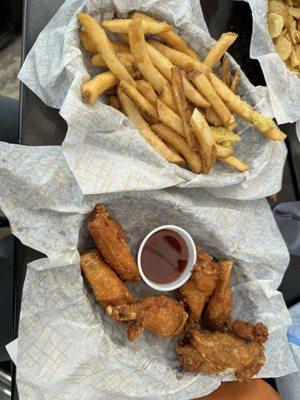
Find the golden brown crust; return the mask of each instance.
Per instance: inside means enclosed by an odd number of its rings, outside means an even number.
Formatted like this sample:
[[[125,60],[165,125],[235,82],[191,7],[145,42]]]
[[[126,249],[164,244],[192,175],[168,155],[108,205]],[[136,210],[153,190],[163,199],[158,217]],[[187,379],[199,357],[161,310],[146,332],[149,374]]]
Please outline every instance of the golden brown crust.
[[[231,272],[233,265],[233,261],[229,260],[219,261],[219,268],[220,268],[218,280],[214,291],[208,303],[204,318],[205,325],[208,329],[213,330],[217,330],[221,331],[227,328],[228,325],[231,320],[232,300],[232,291],[230,287],[230,278]]]
[[[182,370],[198,373],[203,373],[211,375],[216,374],[226,374],[230,373],[234,374],[239,381],[249,381],[254,375],[258,373],[265,361],[264,348],[262,344],[254,341],[248,342],[233,335],[228,333],[211,332],[195,330],[191,330],[183,343],[178,343],[176,350],[179,358]]]
[[[268,337],[268,328],[262,323],[254,323],[256,324],[249,323],[241,320],[237,320],[235,321],[230,323],[228,327],[227,331],[234,334],[238,337],[242,338],[246,340],[254,340],[258,342],[263,343],[267,341]]]
[[[80,265],[84,275],[91,286],[97,300],[104,309],[109,305],[129,304],[135,302],[134,298],[126,287],[111,268],[104,262],[98,250],[94,249],[90,250],[87,250],[81,253],[80,258]]]
[[[106,312],[116,320],[126,322],[126,326],[128,338],[131,341],[136,339],[143,331],[148,330],[162,338],[168,338],[179,334],[183,329],[188,317],[187,313],[184,310],[183,304],[172,299],[166,296],[160,295],[162,296],[153,296],[147,297],[131,305],[122,305],[115,307],[108,307]]]
[[[95,242],[97,247],[110,267],[112,268],[123,281],[135,281],[140,279],[140,277],[136,263],[126,242],[124,233],[122,228],[118,222],[110,217],[105,207],[101,205],[96,205],[94,213],[88,225],[89,231]]]
[[[203,309],[209,297],[215,288],[217,281],[219,268],[217,263],[212,262],[212,259],[209,255],[198,250],[197,253],[197,262],[193,269],[191,277],[184,285],[179,288],[179,291],[181,298],[187,306],[189,315],[192,320],[197,321],[200,319]]]

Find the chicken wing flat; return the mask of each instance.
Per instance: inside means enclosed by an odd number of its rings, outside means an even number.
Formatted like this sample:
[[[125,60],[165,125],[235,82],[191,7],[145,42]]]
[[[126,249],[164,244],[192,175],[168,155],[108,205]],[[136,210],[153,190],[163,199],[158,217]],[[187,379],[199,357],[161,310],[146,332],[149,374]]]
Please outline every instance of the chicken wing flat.
[[[80,266],[87,280],[90,284],[97,300],[104,309],[109,305],[113,305],[115,306],[120,304],[133,303],[135,300],[127,288],[111,268],[103,260],[98,250],[93,249],[91,250],[87,250],[82,253],[80,257]]]
[[[249,381],[254,375],[258,373],[265,361],[264,348],[262,344],[254,341],[246,341],[235,336],[235,335],[227,333],[192,330],[185,339],[185,342],[177,345],[177,354],[179,358],[182,370],[197,373],[204,373],[209,375],[218,374],[234,374],[239,381]]]
[[[135,340],[143,331],[148,330],[162,338],[168,338],[177,335],[181,332],[188,317],[188,315],[185,311],[182,303],[176,301],[171,298],[162,295],[160,296],[155,296],[147,297],[133,304],[127,305],[121,305],[114,307],[109,306],[106,310],[109,315],[116,320],[125,322],[127,331],[128,339],[131,341]]]
[[[179,293],[181,298],[187,306],[189,316],[192,320],[197,321],[200,319],[203,309],[209,297],[213,292],[217,282],[219,270],[218,264],[213,262],[211,257],[209,255],[198,250],[197,255],[197,260],[190,278],[184,285],[179,288]]]
[[[233,261],[229,260],[219,261],[219,275],[217,283],[214,291],[208,303],[207,308],[204,315],[204,320],[206,328],[213,330],[224,331],[231,320],[232,300],[232,291],[230,287],[230,280],[231,272],[233,265]]]
[[[126,242],[123,230],[119,223],[110,217],[105,207],[101,205],[96,205],[94,213],[88,225],[89,231],[95,242],[97,247],[110,267],[112,268],[123,281],[135,281],[140,279],[140,277],[136,263]]]
[[[236,321],[229,323],[227,331],[234,334],[236,336],[240,338],[242,338],[249,341],[252,340],[262,343],[266,342],[268,338],[268,328],[262,323],[254,323],[254,324],[240,320],[236,320]]]

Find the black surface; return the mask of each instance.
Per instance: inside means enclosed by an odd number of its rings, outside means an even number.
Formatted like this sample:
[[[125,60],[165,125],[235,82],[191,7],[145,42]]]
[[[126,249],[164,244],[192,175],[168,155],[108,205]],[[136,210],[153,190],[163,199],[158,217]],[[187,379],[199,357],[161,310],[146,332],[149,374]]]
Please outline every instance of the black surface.
[[[205,0],[201,0],[207,23],[212,34],[215,38],[219,37],[223,30],[229,30],[239,33],[239,38],[236,44],[232,47],[231,52],[240,64],[251,81],[256,84],[264,83],[262,72],[257,61],[249,59],[249,42],[252,28],[251,17],[248,4],[241,2]],[[21,85],[20,109],[20,143],[28,145],[47,145],[62,144],[66,131],[66,124],[55,109],[50,109],[27,88]],[[57,10],[64,0],[25,0],[23,19],[23,61],[34,43],[38,35]],[[300,166],[300,147],[296,139],[294,127],[286,127],[289,131],[289,139],[290,155],[284,171],[283,188],[278,196],[278,200],[290,201],[299,200]],[[40,257],[38,253],[19,244],[16,249],[15,282],[15,335],[17,336],[19,310],[21,299],[21,294],[26,268],[28,262]],[[300,276],[300,272],[296,266],[297,260],[293,259],[280,288],[288,304],[293,304],[300,294],[300,288],[296,286]],[[13,398],[18,398],[15,392]]]

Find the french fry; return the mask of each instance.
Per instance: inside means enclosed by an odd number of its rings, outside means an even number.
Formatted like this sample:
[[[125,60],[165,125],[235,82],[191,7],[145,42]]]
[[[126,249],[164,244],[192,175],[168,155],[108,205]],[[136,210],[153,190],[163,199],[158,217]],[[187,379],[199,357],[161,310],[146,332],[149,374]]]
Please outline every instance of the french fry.
[[[217,157],[220,158],[226,158],[232,155],[233,153],[233,149],[228,147],[223,146],[219,144],[216,144],[216,149]]]
[[[148,43],[161,53],[167,58],[175,65],[179,67],[187,72],[189,72],[191,66],[197,69],[203,73],[207,75],[212,70],[208,66],[204,65],[199,59],[196,59],[184,53],[169,47],[160,42],[156,40],[148,40]]]
[[[254,127],[266,137],[272,140],[279,140],[279,141],[283,140],[287,137],[286,136],[278,127],[271,118],[265,116],[254,110],[253,109],[252,117],[252,121],[251,121]]]
[[[86,103],[91,104],[106,90],[118,84],[118,80],[112,72],[108,71],[97,75],[92,79],[88,81],[83,84],[81,89],[83,98]]]
[[[159,96],[159,99],[164,103],[172,110],[176,113],[178,113],[178,110],[175,101],[174,94],[170,85],[169,84],[165,84],[167,85],[164,85],[161,92]]]
[[[225,56],[225,54],[222,58],[221,65],[221,78],[224,83],[229,87],[230,87],[231,76],[231,72],[230,65],[228,57]]]
[[[115,95],[111,95],[110,98],[109,105],[114,108],[120,111],[122,110],[122,108],[119,100],[117,96]]]
[[[254,125],[256,129],[269,139],[274,140],[284,140],[286,136],[276,125],[272,119],[261,114],[256,111],[249,105],[244,101],[240,99],[240,97],[235,94],[217,77],[214,74],[210,73],[210,80],[217,93],[231,110],[240,116],[240,117]]]
[[[237,38],[239,36],[235,33],[229,32],[225,33],[223,33],[220,38],[216,43],[210,50],[204,60],[204,64],[211,68],[215,68],[214,67],[219,61],[223,55],[227,50],[234,42]]]
[[[141,76],[139,71],[138,66],[132,54],[128,53],[117,53],[119,60],[124,66],[130,75],[135,79],[139,79]]]
[[[204,115],[206,119],[209,123],[209,124],[214,126],[217,127],[221,127],[222,125],[222,123],[218,116],[216,114],[213,108],[211,107],[204,110]]]
[[[82,45],[86,51],[91,52],[95,54],[98,52],[97,47],[90,37],[87,33],[88,32],[80,31],[79,34],[80,41]]]
[[[190,78],[197,88],[205,97],[209,102],[217,115],[222,122],[225,127],[234,126],[235,121],[228,107],[224,103],[219,96],[216,91],[213,87],[208,79],[205,75],[201,74],[197,71],[194,71],[189,74],[189,78]]]
[[[93,66],[100,67],[106,67],[106,65],[101,55],[101,54],[97,53],[99,54],[94,54],[92,57],[91,61]]]
[[[129,25],[128,32],[128,36],[130,45],[130,49],[136,61],[139,70],[141,74],[153,87],[156,92],[160,93],[164,85],[168,83],[167,79],[155,68],[151,61],[147,51],[145,39],[144,34],[142,28],[142,21],[139,17],[131,20]]]
[[[253,110],[250,105],[249,105],[232,92],[217,76],[210,72],[209,78],[212,85],[222,100],[226,103],[230,110],[234,112],[240,116],[240,117],[249,122],[252,122],[252,114]]]
[[[96,54],[98,53],[96,42],[92,39],[88,33],[84,31],[80,31],[79,33],[79,37],[82,44],[86,51]],[[117,53],[121,53],[125,52],[130,53],[130,49],[129,48],[126,44],[119,42],[115,40],[110,40],[110,41],[114,48]]]
[[[152,86],[150,83],[144,80],[140,80],[136,81],[137,88],[140,93],[154,106],[156,107],[157,95]]]
[[[198,56],[175,31],[171,30],[170,31],[158,33],[157,36],[158,36],[164,40],[169,46],[184,53],[197,60],[198,60]],[[133,12],[131,18],[141,17],[144,20],[152,21],[156,20],[142,13],[137,12]]]
[[[135,86],[135,82],[124,66],[122,65],[117,56],[111,43],[107,37],[105,31],[99,24],[96,19],[85,13],[78,13],[77,17],[79,21],[83,26],[88,34],[95,43],[97,47],[97,51],[101,54],[102,58],[109,69],[119,80],[124,80],[131,84],[131,85]]]
[[[232,156],[231,156],[224,158],[218,157],[218,161],[220,161],[236,169],[241,172],[244,172],[249,169],[249,166],[242,161],[236,157]]]
[[[157,103],[157,110],[160,121],[166,125],[177,133],[184,138],[185,138],[185,134],[183,129],[183,125],[180,117],[166,105],[161,101],[158,98]]]
[[[227,141],[227,142],[234,143],[240,141],[240,136],[235,133],[232,131],[223,127],[214,127],[210,126],[211,130],[217,144],[218,143],[223,143]]]
[[[240,79],[240,71],[237,69],[236,68],[231,84],[230,88],[234,94],[235,92],[236,94],[237,89]]]
[[[134,123],[136,127],[147,142],[163,157],[169,162],[181,165],[182,163],[182,158],[177,154],[172,152],[158,136],[152,131],[150,127],[147,123],[143,118],[138,109],[126,94],[118,87],[118,97],[123,110],[126,116]]]
[[[129,26],[131,19],[114,19],[112,20],[104,20],[102,23],[102,27],[107,30],[114,33],[128,33]],[[156,34],[172,30],[172,26],[164,22],[150,21],[146,20],[142,20],[142,26],[144,34]]]
[[[130,49],[128,45],[119,41],[110,39],[110,41],[113,46],[116,53],[126,53],[130,54]]]
[[[199,150],[201,158],[202,164],[202,172],[207,175],[215,163],[217,158],[217,153],[215,140],[209,126],[206,121],[203,115],[199,111],[198,109],[195,109],[191,117],[191,125],[196,138],[199,144]]]
[[[159,124],[152,125],[151,128],[161,139],[168,143],[176,149],[183,157],[186,161],[189,167],[192,172],[197,173],[201,172],[201,160],[199,156],[196,152],[192,151],[185,140],[179,135],[167,126],[161,123],[157,123]]]
[[[124,53],[116,53],[117,56],[119,60],[133,78],[136,78],[140,76],[137,67],[137,63],[136,65],[135,60],[132,54],[123,52]],[[106,66],[101,54],[95,54],[92,58],[92,65],[99,67],[101,67]]]
[[[140,111],[143,116],[147,121],[151,123],[155,123],[159,120],[157,112],[155,107],[144,97],[140,93],[140,92],[125,81],[120,81],[119,86],[126,95],[133,101]]]
[[[155,67],[171,82],[171,69],[175,66],[169,61],[170,60],[161,54],[161,53],[148,43],[147,44],[147,50],[150,58]],[[183,80],[184,90],[186,97],[193,103],[199,106],[207,109],[210,105],[206,99],[201,95],[189,81],[184,75]]]
[[[171,70],[171,82],[176,104],[178,111],[180,117],[181,117],[184,134],[188,144],[191,149],[195,151],[197,148],[197,144],[194,136],[191,130],[190,121],[190,112],[187,101],[184,91],[182,75],[179,67],[173,67]]]

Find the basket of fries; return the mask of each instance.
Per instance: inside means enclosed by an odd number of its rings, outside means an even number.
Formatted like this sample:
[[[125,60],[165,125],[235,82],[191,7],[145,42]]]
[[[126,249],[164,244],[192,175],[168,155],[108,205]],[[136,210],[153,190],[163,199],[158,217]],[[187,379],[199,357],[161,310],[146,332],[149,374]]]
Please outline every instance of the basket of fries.
[[[265,88],[252,86],[233,59],[224,53],[237,37],[235,33],[225,32],[216,43],[208,35],[199,6],[189,2],[181,6],[153,3],[149,9],[146,4],[141,11],[136,11],[137,5],[133,3],[114,4],[100,1],[82,1],[80,8],[70,0],[55,19],[42,32],[26,60],[20,73],[20,79],[48,104],[60,108],[60,113],[67,122],[68,130],[63,146],[66,159],[83,193],[90,194],[130,190],[154,189],[173,186],[186,187],[203,187],[218,197],[245,199],[265,197],[279,191],[286,151],[282,141],[285,136],[272,120],[269,99]],[[45,51],[51,45],[51,52]],[[72,13],[64,12],[72,8]]]
[[[250,56],[258,60],[262,68],[268,89],[270,94],[270,98],[275,117],[278,123],[294,122],[300,119],[300,8],[300,4],[299,0],[247,0],[252,10],[253,24],[253,30],[250,51]]]

